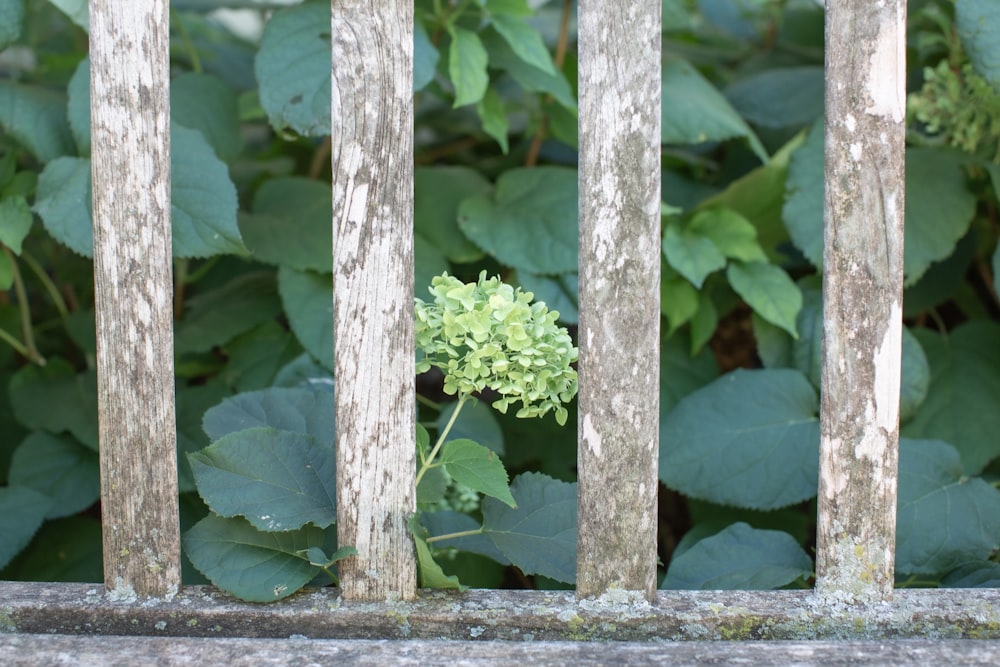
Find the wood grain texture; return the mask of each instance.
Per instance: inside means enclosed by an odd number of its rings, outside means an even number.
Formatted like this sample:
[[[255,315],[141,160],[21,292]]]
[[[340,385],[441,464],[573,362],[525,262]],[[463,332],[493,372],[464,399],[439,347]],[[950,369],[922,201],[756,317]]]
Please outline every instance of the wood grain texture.
[[[656,514],[658,450],[660,243],[660,0],[617,3],[591,0],[579,3],[580,271],[579,476],[577,590],[581,597],[599,596],[613,589],[633,590],[651,599],[656,587]]]
[[[407,515],[415,510],[415,416],[413,314],[413,128],[412,81],[413,1],[393,0],[373,4],[367,0],[332,1],[332,142],[334,257],[334,304],[339,544],[355,546],[360,554],[339,564],[345,598],[356,600],[410,599],[415,595],[416,577],[413,543],[406,526]]]
[[[169,100],[169,29],[167,0],[94,2],[90,2],[91,114],[94,248],[101,481],[105,585],[112,596],[173,596],[180,585],[180,550],[177,495],[172,314]]]
[[[905,116],[905,0],[828,0],[826,12],[826,177],[824,275],[824,343],[821,412],[821,441],[817,560],[817,589],[820,593],[852,600],[887,599],[893,595],[902,319]]]
[[[210,586],[188,586],[171,601],[110,602],[102,597],[100,585],[0,582],[0,639],[4,633],[132,635],[152,637],[230,637],[395,640],[433,639],[525,642],[548,641],[635,641],[802,640],[897,639],[910,638],[1000,640],[1000,589],[902,589],[891,602],[849,604],[820,596],[811,591],[659,591],[653,601],[579,599],[572,591],[470,590],[465,592],[421,590],[414,601],[348,602],[337,588],[309,589],[273,604],[242,603]]]

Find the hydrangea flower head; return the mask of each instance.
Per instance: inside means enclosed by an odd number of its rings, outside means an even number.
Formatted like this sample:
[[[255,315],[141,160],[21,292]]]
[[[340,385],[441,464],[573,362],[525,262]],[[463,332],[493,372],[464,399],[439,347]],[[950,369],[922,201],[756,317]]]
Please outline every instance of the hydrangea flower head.
[[[558,311],[549,311],[543,302],[532,303],[533,294],[516,289],[502,282],[499,277],[487,278],[484,270],[476,283],[466,283],[446,273],[434,278],[430,290],[434,301],[428,304],[418,297],[415,301],[416,347],[425,354],[416,364],[418,374],[437,366],[445,375],[444,392],[466,396],[489,388],[501,396],[491,405],[504,414],[512,404],[520,403],[516,417],[541,416],[554,409],[557,422],[564,425],[569,414],[563,406],[577,393],[578,377],[571,364],[577,360],[578,352],[565,328],[557,325]]]

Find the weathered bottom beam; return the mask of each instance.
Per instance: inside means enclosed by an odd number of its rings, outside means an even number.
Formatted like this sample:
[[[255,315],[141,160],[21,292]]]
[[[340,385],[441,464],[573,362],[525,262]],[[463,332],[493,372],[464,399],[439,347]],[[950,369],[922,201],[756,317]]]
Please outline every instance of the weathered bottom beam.
[[[777,666],[782,665],[838,667],[859,666],[995,665],[1000,651],[1000,641],[948,640],[745,642],[638,642],[601,643],[409,640],[356,640],[159,638],[49,635],[0,635],[0,654],[7,666],[133,667],[183,665],[219,665],[255,667],[324,664],[368,666],[409,665],[416,667],[438,664],[462,666],[523,664],[538,667],[558,666],[593,667],[654,664],[687,665],[745,664]]]
[[[864,605],[851,605],[820,597],[810,591],[678,591],[661,591],[653,604],[624,593],[597,600],[578,601],[571,592],[473,590],[464,593],[422,590],[416,602],[344,603],[336,589],[314,589],[270,605],[241,603],[211,587],[188,587],[170,601],[109,601],[100,585],[2,582],[0,586],[0,633],[129,635],[152,637],[218,637],[341,639],[563,640],[630,641],[880,639],[912,638],[1000,639],[1000,589],[898,590],[893,602]]]

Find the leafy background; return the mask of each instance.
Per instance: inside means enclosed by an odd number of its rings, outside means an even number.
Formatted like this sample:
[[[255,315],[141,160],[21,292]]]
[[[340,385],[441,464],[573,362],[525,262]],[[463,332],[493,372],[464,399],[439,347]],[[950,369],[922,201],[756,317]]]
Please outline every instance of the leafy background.
[[[809,586],[813,568],[821,330],[823,11],[814,0],[663,0],[663,294],[659,551],[665,588],[775,588]],[[178,440],[186,583],[210,581],[248,600],[270,600],[335,578],[337,551],[333,459],[328,3],[175,0],[171,5],[173,189]],[[912,0],[909,4],[906,277],[897,569],[899,586],[1000,586],[1000,251],[997,247],[1000,180],[1000,11],[993,0]],[[0,0],[0,536],[0,578],[94,581],[101,580],[90,214],[88,70],[85,2]],[[415,0],[415,244],[417,293],[443,270],[472,281],[482,268],[536,293],[572,329],[576,323],[576,39],[573,2],[559,0]],[[497,414],[484,401],[462,411],[453,436],[475,440],[503,457],[517,507],[477,495],[445,474],[426,476],[413,526],[424,585],[552,588],[572,585],[575,565],[575,431],[548,419],[525,421]],[[433,373],[419,377],[421,436],[440,431],[453,408]]]

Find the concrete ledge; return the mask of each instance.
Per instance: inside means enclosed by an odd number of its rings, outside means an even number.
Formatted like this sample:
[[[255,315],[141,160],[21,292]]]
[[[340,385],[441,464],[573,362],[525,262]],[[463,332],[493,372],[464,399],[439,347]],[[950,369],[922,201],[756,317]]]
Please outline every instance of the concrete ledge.
[[[439,664],[463,666],[517,664],[535,667],[593,667],[653,664],[688,665],[746,664],[751,665],[823,665],[829,667],[865,665],[915,665],[996,665],[1000,649],[1000,641],[936,640],[773,642],[636,642],[596,643],[414,640],[354,640],[159,638],[107,636],[29,635],[0,635],[0,654],[5,665],[40,667],[72,666],[77,667],[205,665],[222,665],[255,667],[329,664],[380,667],[387,665],[410,665],[417,667]]]
[[[856,605],[824,599],[809,591],[765,591],[661,592],[655,604],[634,600],[624,593],[599,600],[578,601],[572,592],[471,590],[464,593],[424,590],[414,602],[353,603],[343,601],[336,589],[311,589],[270,605],[242,603],[210,587],[188,587],[170,601],[156,600],[117,601],[108,599],[101,585],[0,582],[0,633],[125,635],[151,637],[217,637],[339,639],[560,640],[633,641],[725,640],[932,639],[1000,639],[1000,589],[898,590],[892,603]]]

